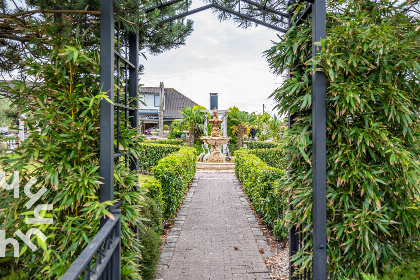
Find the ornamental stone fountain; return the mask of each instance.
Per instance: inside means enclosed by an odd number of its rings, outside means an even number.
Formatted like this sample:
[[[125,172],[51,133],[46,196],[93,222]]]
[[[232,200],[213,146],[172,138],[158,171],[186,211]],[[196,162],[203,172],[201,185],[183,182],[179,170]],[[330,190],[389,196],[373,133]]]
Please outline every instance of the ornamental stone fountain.
[[[206,136],[199,138],[201,139],[207,144],[211,145],[211,148],[209,160],[210,163],[223,163],[225,162],[225,158],[222,153],[221,150],[221,146],[228,143],[227,142],[232,138],[228,137],[221,137],[219,126],[220,123],[222,123],[222,120],[218,118],[218,112],[216,108],[214,108],[213,111],[213,119],[209,120],[209,123],[211,123],[213,127],[212,126],[212,131],[211,136]]]

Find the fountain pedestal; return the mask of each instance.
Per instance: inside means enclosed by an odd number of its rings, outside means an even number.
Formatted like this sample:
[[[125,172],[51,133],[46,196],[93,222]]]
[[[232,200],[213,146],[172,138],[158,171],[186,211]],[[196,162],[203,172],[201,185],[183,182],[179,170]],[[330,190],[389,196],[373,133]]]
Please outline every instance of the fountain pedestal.
[[[207,136],[199,138],[201,139],[206,143],[212,146],[211,147],[211,148],[209,160],[210,163],[223,163],[225,162],[225,158],[222,153],[221,150],[221,146],[227,143],[230,139],[230,137],[221,137],[220,132],[219,125],[222,121],[222,120],[218,118],[217,111],[216,107],[213,110],[213,119],[209,120],[209,123],[211,123],[213,127],[212,126],[212,131],[211,136]]]
[[[222,163],[225,161],[225,157],[223,155],[221,151],[221,146],[227,143],[230,139],[230,137],[213,137],[207,136],[205,137],[204,137],[199,138],[203,140],[203,141],[211,146],[209,161],[209,162],[216,163]]]

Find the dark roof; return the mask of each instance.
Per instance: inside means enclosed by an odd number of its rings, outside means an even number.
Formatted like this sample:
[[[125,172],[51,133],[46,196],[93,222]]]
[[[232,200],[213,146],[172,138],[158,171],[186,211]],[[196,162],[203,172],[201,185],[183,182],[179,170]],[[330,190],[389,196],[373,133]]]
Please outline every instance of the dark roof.
[[[180,118],[179,112],[187,107],[192,107],[198,105],[198,104],[176,90],[172,88],[165,88],[165,103],[164,118]],[[159,94],[160,88],[158,87],[141,87],[140,89],[141,93],[146,93]]]

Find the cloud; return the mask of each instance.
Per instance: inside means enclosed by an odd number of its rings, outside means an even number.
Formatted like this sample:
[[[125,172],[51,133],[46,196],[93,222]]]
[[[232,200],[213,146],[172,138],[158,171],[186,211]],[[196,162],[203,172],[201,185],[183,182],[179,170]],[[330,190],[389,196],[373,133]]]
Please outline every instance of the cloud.
[[[267,98],[279,85],[281,78],[271,73],[267,62],[261,53],[272,46],[271,40],[277,41],[276,33],[268,28],[261,26],[246,29],[238,28],[232,20],[219,22],[216,16],[208,10],[188,17],[194,21],[194,31],[191,36],[187,38],[186,45],[157,56],[149,56],[147,61],[141,61],[145,66],[145,75],[142,76],[141,83],[147,86],[158,86],[161,81],[165,83],[165,87],[174,88],[201,105],[209,107],[209,93],[214,92],[219,93],[219,109],[226,109],[233,106],[237,106],[242,110],[261,112],[263,104],[270,109],[274,106],[273,101]]]

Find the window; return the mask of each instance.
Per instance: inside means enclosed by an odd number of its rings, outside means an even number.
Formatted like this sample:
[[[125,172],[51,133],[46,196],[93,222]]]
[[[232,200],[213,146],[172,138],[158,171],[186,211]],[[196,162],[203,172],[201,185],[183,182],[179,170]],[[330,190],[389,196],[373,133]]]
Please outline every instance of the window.
[[[154,95],[154,107],[159,107],[159,95]]]

